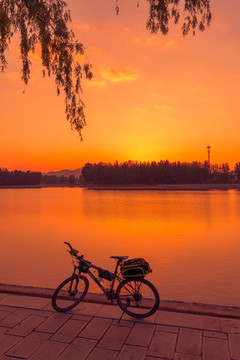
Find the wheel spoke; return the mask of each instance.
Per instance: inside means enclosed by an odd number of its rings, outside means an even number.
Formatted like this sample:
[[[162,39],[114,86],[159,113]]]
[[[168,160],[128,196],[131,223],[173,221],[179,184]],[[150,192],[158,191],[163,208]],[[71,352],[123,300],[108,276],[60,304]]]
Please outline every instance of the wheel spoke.
[[[157,310],[159,303],[159,296],[157,291],[151,283],[144,279],[138,280],[130,280],[123,283],[119,285],[117,292],[117,300],[120,307],[128,314],[132,316],[139,317],[144,317],[149,316]]]
[[[88,281],[85,277],[81,276],[79,277],[75,276],[67,279],[61,284],[59,286],[56,290],[53,296],[52,300],[52,304],[55,310],[60,311],[66,311],[71,309],[77,305],[80,301],[82,301],[88,290]]]

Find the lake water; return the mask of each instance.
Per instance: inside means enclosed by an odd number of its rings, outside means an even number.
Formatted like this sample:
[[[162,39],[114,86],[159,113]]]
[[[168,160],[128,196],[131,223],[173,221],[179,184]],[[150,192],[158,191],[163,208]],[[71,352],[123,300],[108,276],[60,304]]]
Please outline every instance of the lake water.
[[[146,277],[156,285],[162,299],[240,306],[240,192],[235,190],[223,191],[97,191],[78,188],[44,188],[40,189],[0,189],[0,282],[5,283],[55,288],[62,280],[70,275],[72,270],[70,255],[65,252],[66,247],[63,242],[68,241],[91,261],[100,266],[113,270],[116,262],[110,258],[111,255],[127,255],[131,257],[144,257],[151,265],[153,273]],[[92,284],[89,290],[97,291]]]

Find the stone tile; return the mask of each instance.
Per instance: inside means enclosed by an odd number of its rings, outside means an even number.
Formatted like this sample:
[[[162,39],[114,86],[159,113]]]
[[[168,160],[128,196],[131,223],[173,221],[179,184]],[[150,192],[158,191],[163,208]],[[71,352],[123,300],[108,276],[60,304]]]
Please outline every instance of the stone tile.
[[[87,315],[72,315],[71,319],[74,320],[84,321],[88,322],[94,317]]]
[[[115,319],[112,324],[113,325],[118,326],[129,327],[133,327],[134,323],[133,321],[121,320],[120,321]]]
[[[13,335],[26,336],[32,332],[37,326],[43,322],[45,318],[38,316],[31,315],[25,319],[19,324],[15,327],[11,329],[8,333],[8,334]]]
[[[232,359],[240,360],[240,334],[229,334],[229,344],[230,352]]]
[[[131,332],[128,337],[126,341],[126,344],[136,345],[143,346],[149,346],[150,343],[155,329],[156,327],[157,326],[153,324],[149,324],[135,323],[134,327],[132,328]]]
[[[4,334],[8,331],[9,331],[9,328],[5,327],[0,327],[0,336]]]
[[[221,319],[220,320],[221,330],[222,332],[233,333],[240,333],[240,320],[238,319],[231,319],[223,318]]]
[[[51,300],[46,306],[44,306],[42,310],[45,311],[50,311],[55,313],[56,311],[52,306]],[[73,310],[69,310],[68,313],[73,313]],[[79,306],[78,304],[76,308]]]
[[[0,305],[0,310],[13,312],[17,310],[19,308],[17,307],[10,306],[4,305]]]
[[[98,346],[98,347],[113,350],[120,350],[124,343],[131,330],[131,328],[125,327],[111,326],[100,342]]]
[[[98,315],[99,311],[102,309],[103,305],[101,304],[94,303],[90,303],[82,302],[75,308],[71,311],[72,314],[76,314],[87,315],[94,316]]]
[[[8,311],[0,311],[0,320],[4,319],[6,317],[12,313]]]
[[[0,293],[0,300],[6,297],[7,296],[9,295],[5,293]]]
[[[95,317],[95,318],[92,319],[80,334],[79,336],[82,337],[98,340],[102,338],[102,337],[109,327],[111,325],[112,321],[111,319]]]
[[[104,349],[99,348],[95,348],[92,352],[88,358],[88,360],[109,360],[116,359],[118,352],[116,351]]]
[[[50,302],[44,306],[43,309],[45,311],[54,311],[54,312],[57,310],[53,309],[51,302]]]
[[[123,320],[126,320],[131,321],[131,320],[135,322],[148,323],[155,323],[156,321],[156,317],[157,319],[158,312],[155,312],[154,314],[148,317],[144,318],[135,318],[124,313],[124,315],[122,317]]]
[[[4,354],[6,352],[10,349],[22,339],[21,337],[14,336],[3,334],[0,338],[0,355]]]
[[[201,315],[197,315],[182,313],[162,311],[159,311],[155,322],[158,324],[164,325],[168,325],[180,327],[186,327],[200,329],[215,331],[221,331],[220,326],[220,322],[219,318],[209,316]]]
[[[36,330],[41,332],[54,333],[72,316],[69,314],[63,314],[55,313],[42,323]]]
[[[227,340],[207,337],[203,337],[203,343],[202,360],[230,360],[230,358],[227,344]]]
[[[36,309],[43,309],[50,301],[50,300],[46,298],[36,297],[27,296],[15,295],[9,295],[0,300],[0,304],[3,305],[14,306],[27,308]]]
[[[131,360],[135,359],[140,360],[144,360],[147,352],[147,348],[145,347],[130,345],[124,345],[119,354],[117,358],[117,360]]]
[[[122,311],[118,306],[114,305],[103,305],[101,309],[98,313],[97,316],[100,317],[116,319],[120,319],[121,315],[122,315]]]
[[[51,315],[55,314],[55,311],[38,310],[37,310],[31,310],[31,315],[41,316],[46,318],[51,316]]]
[[[74,320],[70,319],[55,333],[51,339],[52,340],[62,342],[69,343],[77,337],[81,330],[85,327],[87,323],[84,321]]]
[[[48,341],[42,345],[29,359],[30,360],[41,360],[46,359],[53,360],[58,358],[58,357],[66,347],[67,345],[63,343],[52,341]]]
[[[177,334],[157,331],[154,335],[147,354],[152,356],[159,357],[166,357],[172,359],[174,354],[175,347],[177,336]]]
[[[202,331],[198,330],[190,329],[185,329],[181,328],[179,332],[179,333],[176,350],[177,352],[182,353],[194,355],[201,355],[202,337]]]
[[[17,344],[10,350],[7,353],[7,355],[12,356],[23,358],[27,358],[29,357],[39,348],[47,341],[50,335],[48,334],[34,332],[22,340]]]
[[[161,331],[166,332],[175,333],[177,334],[179,330],[179,328],[173,326],[161,325],[157,325],[156,330],[157,331]]]
[[[97,341],[89,339],[80,338],[76,338],[73,343],[67,347],[67,348],[63,353],[58,359],[59,360],[82,360],[87,358],[87,357],[96,345]]]
[[[0,326],[9,327],[13,327],[15,326],[22,321],[31,314],[31,310],[27,309],[19,309],[17,310],[9,315],[9,316],[0,321]]]
[[[166,360],[166,357],[165,359],[161,357],[162,358],[158,357],[147,356],[146,359],[147,360]]]
[[[192,355],[186,354],[182,354],[176,353],[174,357],[174,360],[201,360],[201,356]]]
[[[209,331],[205,331],[204,329],[203,334],[203,336],[216,338],[223,339],[227,339],[227,334],[225,333],[219,332]]]

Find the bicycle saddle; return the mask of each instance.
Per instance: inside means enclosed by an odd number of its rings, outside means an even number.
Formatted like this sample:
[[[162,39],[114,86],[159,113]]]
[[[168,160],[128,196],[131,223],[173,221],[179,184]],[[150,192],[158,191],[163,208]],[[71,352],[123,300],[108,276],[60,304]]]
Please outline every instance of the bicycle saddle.
[[[127,256],[112,256],[109,258],[117,259],[121,261],[125,260],[129,257]]]

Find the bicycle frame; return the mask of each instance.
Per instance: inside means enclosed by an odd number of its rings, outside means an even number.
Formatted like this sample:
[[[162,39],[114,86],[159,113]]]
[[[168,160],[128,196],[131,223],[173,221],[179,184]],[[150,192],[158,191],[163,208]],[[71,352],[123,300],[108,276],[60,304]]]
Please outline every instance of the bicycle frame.
[[[98,286],[100,288],[107,298],[111,300],[116,298],[115,295],[114,289],[114,285],[116,280],[117,279],[119,283],[123,281],[123,279],[118,276],[117,273],[119,265],[120,265],[119,262],[117,262],[114,273],[111,272],[105,269],[89,263],[89,265],[88,263],[89,268],[87,272],[86,272],[90,277]],[[113,279],[109,281],[109,284],[111,284],[109,288],[105,288],[98,279],[93,273],[93,272],[89,270],[91,268],[92,268],[98,271],[108,271],[112,276],[113,274]],[[81,266],[81,262],[82,262],[86,264],[86,260],[80,260],[79,262],[79,266],[74,265],[74,270],[73,274],[76,274],[76,271],[78,268],[79,274],[79,275],[83,272],[80,270]],[[105,280],[104,277],[103,280]]]

